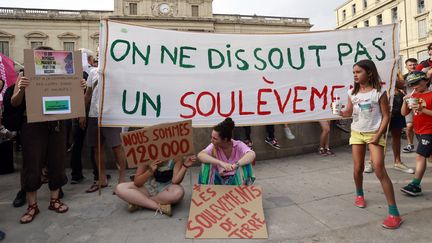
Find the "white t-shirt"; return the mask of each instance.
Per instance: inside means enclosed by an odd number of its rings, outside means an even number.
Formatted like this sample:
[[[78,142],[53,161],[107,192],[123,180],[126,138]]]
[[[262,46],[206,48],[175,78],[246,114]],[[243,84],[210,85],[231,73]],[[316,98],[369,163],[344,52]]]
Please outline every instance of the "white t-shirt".
[[[382,118],[382,114],[379,102],[379,100],[386,91],[382,89],[379,93],[375,88],[366,93],[357,93],[356,95],[352,95],[352,88],[348,92],[349,97],[353,105],[353,121],[351,125],[351,129],[358,132],[376,132],[379,128],[381,124]]]
[[[87,87],[91,87],[93,91],[92,94],[89,111],[89,117],[97,118],[98,116],[99,94],[98,90],[99,84],[98,80],[99,78],[99,69],[94,67],[89,69],[87,81]]]

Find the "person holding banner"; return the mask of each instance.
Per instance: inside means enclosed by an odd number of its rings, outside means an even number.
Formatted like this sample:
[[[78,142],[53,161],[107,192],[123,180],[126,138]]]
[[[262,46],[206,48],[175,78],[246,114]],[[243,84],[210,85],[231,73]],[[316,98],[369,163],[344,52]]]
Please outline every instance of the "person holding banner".
[[[196,156],[188,156],[188,157],[172,159],[166,161],[156,160],[145,166],[138,167],[133,182],[119,183],[114,191],[118,197],[129,203],[128,208],[128,212],[133,212],[141,208],[147,208],[168,216],[172,215],[171,205],[180,202],[184,195],[184,188],[180,185],[188,168],[196,162]]]
[[[253,184],[255,178],[253,174],[251,163],[254,161],[256,156],[253,150],[241,141],[233,140],[232,137],[235,124],[233,120],[229,117],[214,127],[211,136],[211,144],[208,146],[198,154],[198,158],[202,163],[199,179],[199,184],[232,185],[248,185]]]
[[[67,178],[65,172],[66,144],[65,143],[65,129],[64,122],[60,120],[34,123],[28,123],[24,111],[24,120],[21,128],[23,151],[23,164],[22,173],[23,189],[25,190],[28,204],[27,212],[21,217],[20,222],[24,224],[32,222],[39,211],[37,203],[37,190],[42,186],[41,178],[42,168],[46,165],[49,172],[48,175],[49,180],[48,184],[50,191],[50,201],[48,209],[60,213],[64,213],[68,211],[69,207],[60,200],[59,195],[60,188],[67,183]],[[12,107],[17,107],[25,103],[25,90],[30,86],[30,80],[26,78],[22,71],[18,78],[11,101]],[[52,48],[40,46],[35,50],[53,50]],[[85,83],[83,80],[80,87],[85,88]]]
[[[345,110],[340,111],[339,114],[344,117],[353,117],[351,128],[350,144],[352,145],[352,155],[354,163],[354,179],[356,187],[356,191],[355,206],[362,208],[366,207],[363,189],[363,175],[366,146],[369,148],[372,161],[374,162],[375,173],[380,182],[387,200],[389,216],[383,221],[382,226],[389,229],[396,229],[401,225],[402,221],[396,204],[392,182],[387,173],[384,164],[384,149],[386,141],[384,137],[390,118],[390,112],[389,103],[386,92],[381,86],[381,80],[376,67],[373,61],[367,59],[357,62],[353,67],[354,83],[354,87],[348,91],[349,100]]]
[[[89,75],[87,79],[87,88],[85,94],[85,98],[86,110],[89,110],[88,121],[86,117],[79,118],[80,127],[83,129],[87,128],[87,132],[86,137],[88,146],[94,151],[94,159],[96,162],[100,161],[100,168],[93,168],[96,169],[101,169],[97,176],[98,181],[95,181],[86,191],[86,193],[92,193],[98,191],[99,187],[104,188],[108,186],[107,178],[104,159],[104,147],[105,145],[111,148],[115,156],[118,170],[118,183],[125,182],[126,157],[121,144],[120,134],[122,131],[122,127],[100,127],[100,134],[98,133],[99,101],[99,68],[94,68],[89,71]],[[98,146],[98,138],[100,135],[101,147]]]

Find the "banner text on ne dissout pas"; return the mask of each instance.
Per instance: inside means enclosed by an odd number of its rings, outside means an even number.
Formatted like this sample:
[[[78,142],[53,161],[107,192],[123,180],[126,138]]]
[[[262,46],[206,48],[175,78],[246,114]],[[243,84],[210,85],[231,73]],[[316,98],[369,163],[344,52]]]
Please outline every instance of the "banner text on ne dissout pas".
[[[262,72],[261,78],[266,87],[256,91],[256,107],[252,110],[244,110],[244,93],[241,89],[229,91],[223,93],[207,91],[197,92],[185,92],[179,101],[183,110],[180,115],[181,118],[192,119],[197,116],[206,117],[216,114],[225,117],[235,115],[271,115],[272,111],[266,109],[266,105],[276,100],[278,111],[282,114],[289,111],[295,114],[316,110],[316,99],[322,99],[322,109],[327,109],[329,97],[332,101],[336,90],[347,88],[343,85],[326,85],[320,88],[298,85],[285,89],[269,88],[268,86],[276,82],[282,82],[287,80],[270,80],[266,78],[266,71],[273,70],[282,70],[301,71],[308,64],[314,64],[316,68],[320,68],[322,64],[321,58],[330,48],[326,45],[317,44],[294,48],[281,48],[277,47],[264,50],[261,46],[251,49],[233,48],[231,44],[227,43],[224,49],[207,48],[207,66],[209,70],[217,70],[223,68],[227,68],[245,72],[250,70]],[[139,45],[135,42],[122,39],[116,39],[109,46],[110,57],[116,62],[130,61],[129,65],[149,66],[151,61],[151,55],[158,55],[160,64],[171,66],[177,66],[183,69],[194,69],[197,65],[191,60],[199,48],[191,46],[181,46],[170,48],[163,46]],[[341,67],[346,59],[352,59],[356,62],[362,59],[369,59],[375,61],[383,61],[387,56],[382,38],[376,37],[369,44],[358,41],[354,44],[341,42],[336,44],[337,53],[331,54],[336,57]],[[146,116],[149,108],[159,117],[163,108],[163,101],[160,94],[149,94],[140,90],[133,93],[123,90],[122,103],[122,109],[125,114],[139,114]],[[203,99],[210,100],[212,106],[203,108],[199,105]],[[299,107],[302,102],[308,102],[308,110]],[[134,97],[135,102],[127,102],[128,95]],[[244,54],[251,54],[252,60],[245,59]],[[308,52],[313,53],[313,58],[306,59]],[[309,99],[304,99],[306,92],[308,95]],[[269,94],[273,100],[269,101]],[[115,52],[121,49],[121,53]]]

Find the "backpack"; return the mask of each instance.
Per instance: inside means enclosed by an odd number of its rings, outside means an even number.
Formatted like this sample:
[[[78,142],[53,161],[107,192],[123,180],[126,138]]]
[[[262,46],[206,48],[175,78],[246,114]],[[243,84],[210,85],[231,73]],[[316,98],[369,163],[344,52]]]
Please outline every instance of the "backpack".
[[[11,103],[11,99],[13,94],[15,85],[11,85],[13,86],[8,87],[5,92],[3,101],[4,107],[2,115],[2,123],[6,129],[7,129],[11,131],[18,131],[21,129],[22,123],[24,119],[24,113],[26,108],[25,105],[25,100],[23,99],[22,103],[17,107],[13,107]]]

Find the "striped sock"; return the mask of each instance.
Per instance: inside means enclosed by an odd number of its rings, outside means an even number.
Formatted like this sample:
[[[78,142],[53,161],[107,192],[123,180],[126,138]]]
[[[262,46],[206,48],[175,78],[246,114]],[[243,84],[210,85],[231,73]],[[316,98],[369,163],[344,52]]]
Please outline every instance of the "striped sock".
[[[395,205],[388,205],[388,210],[389,214],[395,216],[399,216],[399,212],[397,206]]]
[[[358,189],[356,189],[356,195],[359,196],[364,196],[364,193],[362,188]]]
[[[417,186],[419,186],[421,182],[421,179],[418,179],[414,178],[411,183]]]

